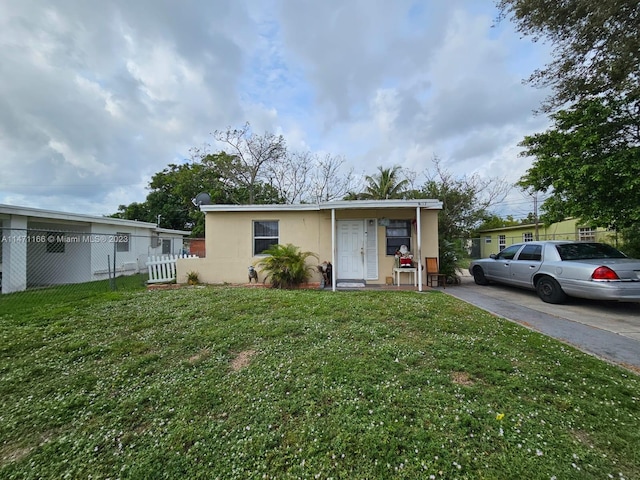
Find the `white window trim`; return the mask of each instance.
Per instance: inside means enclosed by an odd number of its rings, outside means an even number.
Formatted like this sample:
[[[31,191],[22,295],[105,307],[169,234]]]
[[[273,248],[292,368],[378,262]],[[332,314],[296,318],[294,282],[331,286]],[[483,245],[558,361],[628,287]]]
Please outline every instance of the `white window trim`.
[[[275,239],[277,244],[281,243],[280,242],[280,231],[279,220],[262,220],[256,219],[252,221],[252,244],[253,256],[267,256],[263,253],[256,253],[256,240],[265,239]],[[255,236],[255,224],[258,222],[271,222],[277,224],[278,232],[277,236]]]
[[[596,237],[596,229],[592,227],[579,227],[578,230],[578,240],[581,241],[595,241]]]

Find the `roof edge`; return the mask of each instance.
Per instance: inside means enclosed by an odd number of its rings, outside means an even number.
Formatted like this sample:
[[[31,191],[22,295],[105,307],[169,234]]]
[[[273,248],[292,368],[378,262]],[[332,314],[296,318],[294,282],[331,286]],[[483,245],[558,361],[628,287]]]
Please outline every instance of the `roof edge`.
[[[335,209],[340,210],[363,209],[409,208],[418,208],[438,210],[442,210],[442,202],[436,199],[414,199],[410,200],[350,200],[323,202],[316,204],[266,204],[232,205],[219,204],[203,205],[199,206],[202,212],[249,212],[253,211],[257,212],[272,211],[309,211],[330,210]]]
[[[160,228],[154,223],[110,217],[66,212],[10,205],[0,204],[0,214],[9,215],[15,215],[43,219],[61,220],[68,221],[128,226],[148,229],[165,233],[172,233],[184,235],[190,235],[191,231],[184,231]]]

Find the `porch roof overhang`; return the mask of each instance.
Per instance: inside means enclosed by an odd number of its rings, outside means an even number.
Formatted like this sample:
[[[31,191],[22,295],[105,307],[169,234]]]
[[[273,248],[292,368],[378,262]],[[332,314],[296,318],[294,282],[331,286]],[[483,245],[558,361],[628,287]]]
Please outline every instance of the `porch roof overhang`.
[[[205,205],[200,206],[201,211],[205,212],[254,212],[277,211],[309,211],[332,210],[373,209],[389,209],[406,208],[432,210],[442,210],[442,202],[435,199],[416,199],[414,200],[350,200],[326,202],[314,204],[262,204],[240,205],[225,205],[221,204]]]

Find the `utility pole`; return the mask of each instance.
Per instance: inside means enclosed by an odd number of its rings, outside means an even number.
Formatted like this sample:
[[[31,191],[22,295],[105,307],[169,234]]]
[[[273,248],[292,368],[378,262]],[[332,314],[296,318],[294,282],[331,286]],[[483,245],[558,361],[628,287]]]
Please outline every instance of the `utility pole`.
[[[538,241],[539,239],[538,218],[538,209],[537,192],[535,192],[531,195],[533,196],[534,204],[534,212],[535,232],[535,240]]]

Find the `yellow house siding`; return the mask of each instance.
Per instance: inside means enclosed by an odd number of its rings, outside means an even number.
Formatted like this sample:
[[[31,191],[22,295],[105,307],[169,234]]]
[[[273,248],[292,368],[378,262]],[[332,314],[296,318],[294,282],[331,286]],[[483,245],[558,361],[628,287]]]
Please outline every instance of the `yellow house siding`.
[[[243,283],[247,281],[247,270],[249,265],[254,265],[264,257],[253,253],[253,221],[278,221],[279,243],[284,244],[290,243],[299,247],[303,250],[318,254],[321,260],[309,259],[313,264],[317,264],[327,257],[330,259],[330,244],[321,241],[320,230],[323,225],[330,232],[330,219],[322,219],[324,212],[208,212],[206,219],[205,237],[207,257],[211,261],[201,277],[205,283]]]
[[[487,230],[479,232],[481,248],[481,257],[487,257],[491,254],[500,252],[500,246],[499,239],[500,235],[505,235],[505,247],[517,243],[523,242],[525,233],[530,233],[534,241],[536,238],[535,225],[526,225]],[[588,228],[590,225],[584,225],[574,218],[570,218],[550,225],[546,227],[543,223],[538,225],[538,240],[579,240],[579,228]],[[594,230],[595,241],[611,242],[612,238],[611,233],[601,227]],[[487,238],[491,239],[490,243],[485,242]]]
[[[256,264],[263,256],[253,256],[253,221],[278,221],[279,231],[279,244],[292,244],[304,251],[310,251],[318,255],[318,259],[310,258],[309,265],[316,265],[325,260],[332,262],[331,209],[290,211],[273,209],[262,211],[206,211],[205,235],[206,258],[193,261],[178,260],[178,282],[184,282],[188,271],[198,271],[200,282],[213,284],[228,283],[247,283],[247,266]],[[374,219],[377,223],[377,244],[378,278],[366,280],[372,284],[385,284],[386,276],[390,276],[396,258],[386,255],[386,231],[384,226],[379,223],[380,218],[414,221],[416,214],[416,208],[388,208],[386,209],[355,209],[335,210],[336,220],[365,220]],[[438,237],[437,226],[438,210],[422,209],[421,213],[422,237],[422,257],[438,255]],[[417,262],[418,258],[416,223],[412,223],[412,252]],[[311,282],[320,282],[320,274],[315,271]],[[263,282],[263,274],[258,270],[260,282]]]

